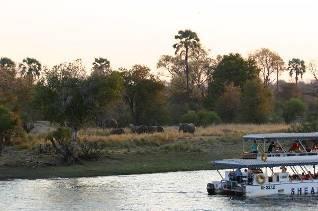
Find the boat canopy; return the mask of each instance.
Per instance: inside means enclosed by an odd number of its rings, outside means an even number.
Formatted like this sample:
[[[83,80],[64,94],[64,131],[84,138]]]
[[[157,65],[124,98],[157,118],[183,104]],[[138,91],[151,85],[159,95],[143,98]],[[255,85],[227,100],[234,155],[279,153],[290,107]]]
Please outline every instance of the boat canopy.
[[[271,140],[277,140],[282,141],[287,140],[285,141],[300,140],[318,140],[318,132],[312,132],[310,133],[273,133],[255,134],[250,134],[243,136],[243,138],[245,141],[264,140],[262,141]]]
[[[309,160],[303,161],[299,160],[287,161],[267,161],[265,162],[261,160],[253,159],[223,159],[225,160],[220,160],[212,161],[212,164],[217,167],[226,169],[227,168],[233,169],[234,168],[258,168],[269,167],[290,166],[299,166],[310,165],[314,165],[318,164],[318,160],[316,159]]]

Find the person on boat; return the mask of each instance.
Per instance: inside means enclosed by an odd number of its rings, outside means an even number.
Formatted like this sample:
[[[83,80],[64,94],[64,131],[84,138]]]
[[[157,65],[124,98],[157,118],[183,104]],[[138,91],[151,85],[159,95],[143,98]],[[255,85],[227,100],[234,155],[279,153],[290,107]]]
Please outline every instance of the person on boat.
[[[314,145],[312,147],[312,152],[318,152],[318,143],[314,143]]]
[[[248,172],[246,168],[242,173],[242,181],[246,183],[247,182]]]
[[[242,173],[240,168],[237,168],[235,171],[236,182],[237,181],[240,183],[242,179]]]
[[[282,172],[282,173],[286,173],[287,169],[285,166],[284,166],[280,167],[280,168]]]
[[[276,144],[275,147],[275,152],[278,153],[284,152],[283,151],[282,147]]]
[[[251,147],[251,152],[254,153],[258,153],[258,146],[255,140],[254,141]]]
[[[300,146],[298,142],[296,140],[292,145],[290,149],[289,148],[289,152],[299,152],[300,150]]]
[[[268,153],[272,153],[274,148],[275,148],[275,145],[273,141],[272,141],[268,148]]]
[[[314,177],[314,175],[310,172],[312,171],[308,171],[308,175],[307,173],[308,177],[308,179],[313,179]]]

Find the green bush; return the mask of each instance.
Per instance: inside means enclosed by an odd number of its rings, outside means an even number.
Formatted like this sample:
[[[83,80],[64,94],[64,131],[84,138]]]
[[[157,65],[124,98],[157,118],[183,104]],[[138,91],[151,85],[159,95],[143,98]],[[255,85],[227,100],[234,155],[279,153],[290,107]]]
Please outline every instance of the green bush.
[[[221,122],[221,119],[217,113],[213,111],[200,111],[197,113],[198,119],[198,125],[205,126],[209,125],[210,124],[216,124]]]
[[[305,109],[305,105],[303,101],[301,99],[297,98],[291,98],[291,99],[287,101],[284,107],[283,115],[285,122],[289,123],[295,120],[296,120],[297,117],[303,117],[304,115]]]
[[[184,123],[193,123],[198,126],[206,126],[210,124],[216,124],[221,122],[221,119],[217,113],[213,111],[201,111],[197,112],[193,111],[188,111],[186,114],[182,115],[181,121]]]
[[[196,125],[198,124],[198,120],[199,120],[197,113],[195,111],[191,111],[191,110],[189,111],[183,115],[182,114],[181,121],[184,123],[194,123]]]

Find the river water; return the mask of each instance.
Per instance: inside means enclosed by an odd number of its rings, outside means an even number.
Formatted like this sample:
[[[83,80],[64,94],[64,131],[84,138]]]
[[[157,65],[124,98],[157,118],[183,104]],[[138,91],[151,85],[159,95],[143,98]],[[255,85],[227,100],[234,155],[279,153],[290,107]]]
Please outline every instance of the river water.
[[[53,179],[23,180],[0,181],[0,210],[254,210],[318,210],[318,197],[300,198],[278,197],[253,199],[239,198],[234,198],[222,196],[208,196],[206,190],[206,184],[212,180],[220,180],[216,171],[192,171],[190,172],[178,172],[120,176],[95,177],[89,178]]]

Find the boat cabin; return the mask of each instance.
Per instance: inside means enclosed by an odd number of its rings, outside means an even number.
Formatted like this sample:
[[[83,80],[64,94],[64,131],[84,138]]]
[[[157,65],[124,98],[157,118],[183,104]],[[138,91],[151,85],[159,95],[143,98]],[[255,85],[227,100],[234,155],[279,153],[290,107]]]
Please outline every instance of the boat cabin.
[[[313,159],[318,159],[318,132],[314,132],[310,133],[280,133],[258,134],[251,134],[243,136],[243,148],[242,159],[254,159],[274,161],[275,160],[280,161],[284,160],[288,161],[293,160],[307,160],[309,157]]]

